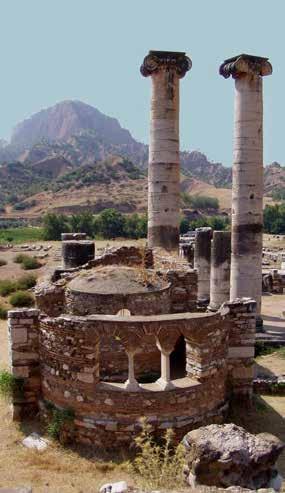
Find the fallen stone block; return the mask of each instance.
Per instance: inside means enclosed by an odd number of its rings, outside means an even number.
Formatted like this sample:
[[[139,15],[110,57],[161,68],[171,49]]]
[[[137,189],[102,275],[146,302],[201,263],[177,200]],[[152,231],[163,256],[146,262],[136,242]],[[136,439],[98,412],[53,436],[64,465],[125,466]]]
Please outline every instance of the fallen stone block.
[[[124,481],[119,481],[121,482],[112,483],[108,483],[103,485],[100,489],[100,493],[123,493],[128,491],[128,486],[126,482]]]
[[[223,488],[234,487],[248,488],[252,490],[257,490],[261,488],[275,488],[277,492],[281,480],[275,465],[280,454],[284,448],[284,444],[276,437],[267,433],[261,433],[257,435],[252,435],[242,428],[232,424],[210,425],[191,431],[182,440],[186,450],[186,465],[184,471],[188,483],[193,488],[202,485],[219,487]]]
[[[31,449],[35,449],[39,451],[45,451],[49,444],[49,442],[41,437],[38,433],[34,432],[25,438],[22,442],[23,445],[27,448]]]

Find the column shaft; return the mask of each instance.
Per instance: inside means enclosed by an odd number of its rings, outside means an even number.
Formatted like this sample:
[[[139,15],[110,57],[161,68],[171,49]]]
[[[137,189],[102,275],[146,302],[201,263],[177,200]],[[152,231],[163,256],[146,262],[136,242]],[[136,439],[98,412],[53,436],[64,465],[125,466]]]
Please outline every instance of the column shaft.
[[[151,76],[152,84],[150,127],[149,162],[148,177],[148,247],[162,247],[168,250],[175,250],[178,254],[179,242],[180,179],[179,152],[179,81],[191,67],[191,61],[183,52],[150,51],[145,58],[141,67],[142,76]]]
[[[263,218],[263,128],[262,78],[258,75],[245,74],[235,80],[235,107],[234,140],[233,183],[232,202],[232,253],[230,298],[233,299],[245,297],[249,297],[257,301],[257,314],[260,314],[262,286],[262,240]]]
[[[214,231],[213,236],[211,250],[211,263],[210,286],[210,301],[209,310],[215,311],[219,309],[222,304],[230,299],[230,273],[231,251],[231,233],[227,231]]]
[[[209,303],[210,295],[210,278],[211,256],[211,247],[212,229],[206,227],[204,228],[197,228],[196,231],[195,245],[194,256],[194,267],[197,271],[198,280],[197,299],[198,303],[207,304]]]
[[[149,164],[148,187],[148,246],[161,246],[168,249],[174,249],[178,247],[179,241],[179,210],[180,202],[179,198],[180,184],[179,155],[179,80],[176,72],[163,69],[152,76],[152,88],[150,130]]]

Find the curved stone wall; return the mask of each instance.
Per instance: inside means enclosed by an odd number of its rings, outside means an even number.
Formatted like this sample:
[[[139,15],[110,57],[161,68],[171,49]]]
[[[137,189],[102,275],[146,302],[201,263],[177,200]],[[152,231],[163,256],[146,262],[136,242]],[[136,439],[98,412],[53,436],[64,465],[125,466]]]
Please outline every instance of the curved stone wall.
[[[74,427],[69,432],[75,440],[107,447],[129,444],[138,430],[140,417],[144,415],[148,418],[157,433],[161,433],[165,428],[172,427],[176,429],[178,437],[191,428],[209,422],[221,420],[226,404],[226,382],[227,328],[220,314],[185,313],[172,315],[123,317],[115,317],[94,315],[87,317],[66,316],[42,319],[40,323],[40,357],[42,380],[43,410],[45,400],[59,407],[73,409],[75,414]],[[174,349],[176,341],[182,334],[186,341],[187,376],[170,382],[166,390],[157,382],[137,386],[135,391],[128,391],[125,383],[106,383],[101,380],[101,340],[119,341],[130,359],[130,354],[134,360],[135,376],[137,371],[137,357],[143,350],[143,342],[147,339],[160,348],[162,359]]]
[[[66,312],[76,315],[97,314],[105,314],[116,315],[122,309],[128,309],[132,315],[152,315],[170,312],[171,304],[169,291],[171,286],[169,285],[164,288],[151,292],[130,293],[128,294],[114,293],[110,294],[102,293],[87,293],[73,289],[66,289]]]

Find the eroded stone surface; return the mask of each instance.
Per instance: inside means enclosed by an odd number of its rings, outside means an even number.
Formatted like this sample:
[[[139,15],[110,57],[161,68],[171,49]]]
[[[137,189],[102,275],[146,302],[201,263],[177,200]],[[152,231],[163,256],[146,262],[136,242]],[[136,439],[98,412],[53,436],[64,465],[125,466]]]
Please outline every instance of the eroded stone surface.
[[[186,449],[186,471],[188,482],[194,487],[200,484],[219,487],[239,486],[245,488],[253,489],[264,488],[272,486],[272,481],[277,475],[275,464],[284,447],[283,443],[276,437],[270,434],[262,433],[254,436],[242,428],[232,424],[212,425],[191,431],[184,437],[183,442]]]

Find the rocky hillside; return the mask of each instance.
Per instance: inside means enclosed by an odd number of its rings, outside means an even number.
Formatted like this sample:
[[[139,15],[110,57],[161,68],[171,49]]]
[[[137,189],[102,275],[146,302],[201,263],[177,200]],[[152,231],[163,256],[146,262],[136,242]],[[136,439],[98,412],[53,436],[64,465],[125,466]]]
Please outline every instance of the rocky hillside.
[[[94,191],[99,187],[102,200],[113,200],[114,187],[116,183],[116,205],[121,201],[139,201],[138,209],[144,207],[145,199],[138,198],[136,187],[133,187],[133,180],[143,180],[143,189],[145,190],[146,182],[145,178],[148,160],[148,146],[136,141],[127,130],[122,128],[118,121],[103,114],[95,108],[79,101],[65,101],[39,112],[16,126],[10,143],[0,139],[0,207],[10,211],[28,205],[28,210],[38,199],[37,194],[54,193],[64,194],[64,200],[72,206],[72,201],[83,202],[74,196],[74,189],[87,191],[88,187],[93,187]],[[231,195],[231,168],[225,167],[220,163],[210,162],[203,153],[197,151],[187,152],[183,151],[181,155],[182,190],[192,193],[203,194],[218,198],[223,207],[228,208]],[[285,168],[276,162],[265,168],[265,193],[270,196],[277,190],[285,191]],[[122,199],[121,194],[126,182],[130,185],[130,192]],[[113,189],[108,189],[111,182]]]
[[[14,145],[30,147],[43,139],[54,140],[65,140],[83,130],[94,130],[98,136],[103,138],[113,144],[132,144],[134,140],[128,130],[122,128],[117,120],[103,114],[97,109],[80,101],[64,101],[54,106],[40,111],[17,125],[12,133],[11,144]]]

